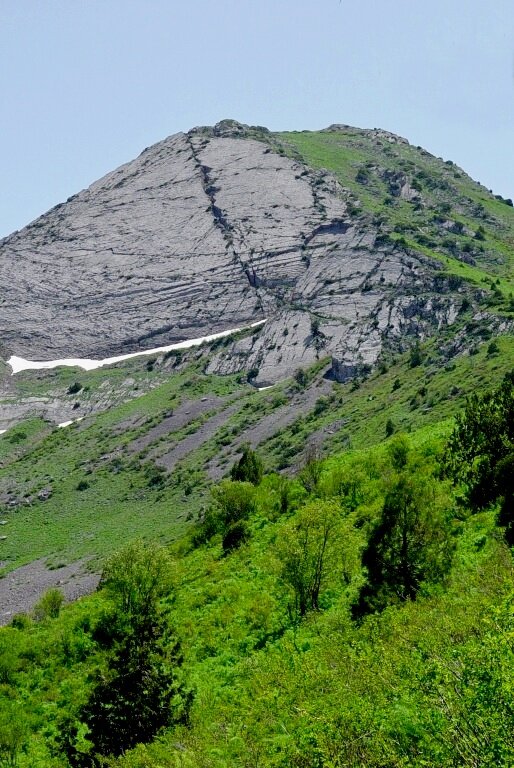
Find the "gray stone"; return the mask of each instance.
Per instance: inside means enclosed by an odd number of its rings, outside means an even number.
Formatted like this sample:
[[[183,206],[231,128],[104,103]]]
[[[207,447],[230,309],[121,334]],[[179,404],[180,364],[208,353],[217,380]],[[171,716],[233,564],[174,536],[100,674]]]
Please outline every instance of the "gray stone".
[[[438,295],[436,305],[429,302],[436,292],[433,265],[400,249],[382,245],[371,219],[361,216],[356,223],[347,210],[348,192],[328,173],[313,170],[277,152],[268,131],[227,120],[212,128],[202,127],[168,137],[0,243],[0,283],[8,288],[8,301],[0,302],[0,354],[5,360],[12,354],[29,359],[48,360],[70,357],[103,357],[143,350],[268,319],[256,334],[225,346],[208,365],[211,372],[252,371],[256,384],[272,383],[324,356],[332,355],[344,371],[375,363],[385,343],[393,343],[404,333],[427,333],[454,318],[453,298]],[[401,197],[411,198],[414,192],[404,177],[391,180]],[[369,131],[377,139],[393,140],[385,131]]]

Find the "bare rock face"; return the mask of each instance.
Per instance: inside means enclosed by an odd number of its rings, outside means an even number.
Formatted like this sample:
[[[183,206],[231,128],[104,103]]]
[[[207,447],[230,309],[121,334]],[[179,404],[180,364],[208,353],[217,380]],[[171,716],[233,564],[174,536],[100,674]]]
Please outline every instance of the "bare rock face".
[[[406,333],[424,334],[455,317],[454,300],[436,285],[433,267],[408,253],[381,242],[369,221],[356,224],[347,207],[348,194],[330,174],[314,171],[278,152],[266,129],[249,128],[233,121],[224,121],[213,128],[200,128],[165,139],[0,243],[0,280],[5,292],[0,308],[0,354],[5,360],[12,354],[31,359],[48,360],[69,357],[101,357],[151,348],[267,319],[260,332],[224,348],[210,363],[210,370],[222,373],[247,370],[258,384],[272,383],[324,355],[333,354],[342,378],[362,365],[374,365],[384,345]]]

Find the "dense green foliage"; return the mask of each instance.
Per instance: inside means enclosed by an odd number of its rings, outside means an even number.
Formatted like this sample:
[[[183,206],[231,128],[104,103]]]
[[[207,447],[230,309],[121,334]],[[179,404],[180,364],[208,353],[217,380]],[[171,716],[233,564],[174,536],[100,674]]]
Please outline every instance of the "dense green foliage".
[[[244,446],[241,457],[233,466],[230,473],[232,480],[249,482],[258,485],[262,479],[263,471],[263,463],[259,456],[248,446]]]
[[[335,538],[341,525],[339,507],[331,501],[322,500],[306,506],[296,515],[294,520],[282,526],[279,531],[277,552],[281,565],[281,574],[283,579],[294,591],[294,608],[300,617],[304,616],[308,610],[319,610],[320,593],[325,584],[329,570],[338,567],[342,559],[342,553],[338,551],[341,542],[335,542]]]
[[[457,422],[448,444],[446,459],[446,470],[457,480],[465,483],[467,500],[473,509],[483,508],[500,498],[501,504],[499,515],[499,524],[505,527],[506,538],[510,545],[514,545],[514,374],[506,375],[500,387],[495,390],[481,395],[475,394],[468,399],[464,412],[457,417]]]
[[[213,489],[211,510],[221,523],[205,536],[205,519],[171,552],[136,541],[106,563],[99,594],[34,622],[18,620],[2,632],[0,746],[22,766],[114,766],[128,768],[263,766],[282,767],[475,765],[508,767],[513,762],[514,620],[514,577],[512,557],[496,530],[494,509],[472,513],[462,506],[449,482],[441,478],[442,441],[433,435],[395,435],[383,446],[318,461],[315,486],[266,473],[258,485],[227,479]],[[224,545],[226,527],[244,520],[247,534],[233,549]]]
[[[404,471],[392,479],[386,492],[382,510],[375,528],[363,553],[362,561],[367,571],[367,582],[362,590],[355,611],[357,615],[384,608],[391,603],[415,599],[423,583],[427,581],[438,582],[449,569],[451,549],[451,529],[436,499],[434,484],[428,482],[428,478],[419,479],[418,473]]]
[[[94,633],[100,644],[106,648],[106,666],[97,673],[85,702],[60,723],[57,744],[72,766],[79,768],[101,765],[101,755],[118,755],[140,743],[146,743],[163,727],[179,723],[187,723],[192,694],[181,682],[178,671],[182,661],[179,643],[172,633],[169,621],[160,600],[169,594],[171,561],[164,549],[135,542],[112,557],[106,565],[102,579],[105,591],[112,601],[112,608],[103,616]]]

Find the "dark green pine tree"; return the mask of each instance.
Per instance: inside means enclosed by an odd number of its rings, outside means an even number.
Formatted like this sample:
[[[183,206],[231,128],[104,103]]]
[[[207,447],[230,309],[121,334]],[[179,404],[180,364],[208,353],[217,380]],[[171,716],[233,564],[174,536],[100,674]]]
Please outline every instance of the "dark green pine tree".
[[[448,442],[444,459],[446,472],[457,482],[462,482],[466,489],[467,500],[473,511],[486,507],[504,495],[504,482],[508,480],[508,470],[502,464],[514,451],[514,371],[506,375],[502,383],[495,391],[472,395],[468,400],[464,412],[457,416],[455,428]]]
[[[191,694],[183,685],[179,671],[182,661],[179,644],[166,627],[166,620],[154,618],[143,626],[133,627],[115,647],[109,661],[107,673],[98,679],[87,703],[81,710],[80,719],[88,728],[88,739],[94,744],[94,752],[103,755],[118,755],[140,743],[145,743],[151,740],[161,728],[174,724],[187,723]]]
[[[371,535],[367,546],[363,553],[363,564],[367,570],[368,578],[353,609],[355,618],[384,608],[389,604],[402,602],[416,597],[423,581],[437,581],[444,575],[451,561],[451,548],[448,523],[434,504],[429,483],[402,472],[395,480],[386,495],[380,520]]]
[[[511,453],[498,463],[495,474],[496,484],[501,494],[501,503],[497,521],[499,525],[505,528],[505,538],[508,546],[514,547],[514,452]]]
[[[70,764],[79,768],[97,768],[105,756],[117,756],[141,743],[149,742],[162,728],[187,723],[193,696],[183,680],[181,668],[182,660],[179,643],[171,628],[169,616],[161,601],[170,591],[170,560],[165,548],[134,542],[112,557],[105,567],[101,583],[112,602],[112,607],[97,634],[101,642],[110,646],[106,667],[97,676],[86,702],[62,723],[58,741],[59,749],[66,754]]]
[[[235,481],[249,482],[256,486],[261,482],[263,474],[263,465],[259,456],[246,444],[242,449],[242,455],[238,462],[234,464],[231,470],[231,479]]]

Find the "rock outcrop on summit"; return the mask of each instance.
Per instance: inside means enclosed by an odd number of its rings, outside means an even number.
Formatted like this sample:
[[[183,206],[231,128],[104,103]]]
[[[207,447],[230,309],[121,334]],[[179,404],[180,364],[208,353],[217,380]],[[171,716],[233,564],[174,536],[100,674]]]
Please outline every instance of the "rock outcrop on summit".
[[[377,361],[383,347],[413,330],[417,333],[452,322],[456,314],[455,297],[441,289],[442,279],[423,257],[382,241],[370,218],[356,217],[348,193],[330,173],[314,170],[284,152],[269,131],[225,121],[212,128],[199,128],[169,137],[0,242],[0,282],[8,288],[0,308],[0,355],[45,360],[69,357],[103,357],[147,349],[268,319],[261,331],[223,348],[210,363],[210,370],[222,373],[247,370],[258,384],[272,383],[327,354],[334,355],[336,375],[343,380]]]

